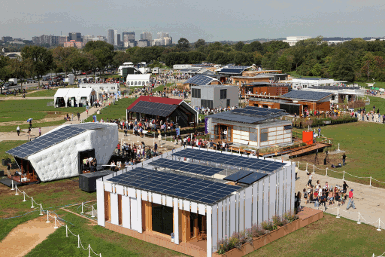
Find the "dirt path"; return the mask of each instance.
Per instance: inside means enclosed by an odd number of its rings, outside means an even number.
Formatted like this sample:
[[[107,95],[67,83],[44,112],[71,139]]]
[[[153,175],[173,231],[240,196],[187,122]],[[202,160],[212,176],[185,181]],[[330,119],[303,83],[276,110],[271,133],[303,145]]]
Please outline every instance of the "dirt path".
[[[53,223],[46,223],[44,216],[29,221],[25,223],[19,225],[10,232],[0,243],[0,256],[7,256],[20,257],[25,255],[29,252],[35,247],[42,242],[51,234],[55,231]]]

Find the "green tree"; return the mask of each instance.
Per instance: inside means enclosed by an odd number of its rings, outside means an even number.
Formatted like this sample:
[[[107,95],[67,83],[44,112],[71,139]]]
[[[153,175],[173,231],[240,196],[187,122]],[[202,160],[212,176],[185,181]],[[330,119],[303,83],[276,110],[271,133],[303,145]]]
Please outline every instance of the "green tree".
[[[283,49],[286,49],[290,47],[288,43],[281,41],[270,41],[262,44],[263,50],[262,52],[264,53],[268,52],[275,53]]]
[[[97,66],[100,70],[104,70],[107,66],[112,64],[115,53],[114,50],[114,46],[103,41],[89,41],[85,46],[83,50],[86,52],[93,54],[96,58],[98,62]]]
[[[177,46],[176,46],[178,50],[182,52],[184,51],[188,51],[190,47],[190,45],[189,41],[185,38],[180,38],[178,41],[178,42]]]
[[[206,59],[206,55],[203,53],[196,51],[191,51],[189,52],[188,53],[188,57],[189,61],[187,62],[194,64],[201,63]]]
[[[253,52],[257,51],[261,52],[263,51],[263,47],[261,43],[259,41],[255,41],[249,44],[245,44],[243,47],[243,51],[246,52]]]
[[[4,56],[0,56],[0,79],[4,82],[8,81],[8,80],[11,76],[9,75],[11,75],[8,68],[9,63],[10,59],[9,57]],[[2,82],[0,82],[0,90],[2,94]]]
[[[71,55],[76,49],[71,47],[67,47],[65,48],[60,46],[55,48],[54,48],[52,52],[54,63],[58,68],[65,72],[65,76],[67,76],[67,73],[72,70],[71,69],[70,61],[69,59]]]
[[[241,41],[237,42],[234,46],[234,49],[237,51],[242,51],[245,44]]]
[[[278,59],[276,63],[275,64],[275,69],[282,70],[282,72],[286,72],[290,71],[290,64],[287,58],[287,56],[283,55],[281,55]]]
[[[194,48],[197,49],[203,46],[203,48],[206,44],[205,40],[203,39],[198,39],[194,44]]]
[[[126,52],[121,51],[117,51],[113,59],[112,66],[116,68],[123,64],[124,62],[128,62],[131,61],[130,56],[130,54]]]
[[[32,65],[31,68],[31,72],[34,77],[35,75],[39,78],[40,78],[44,75],[52,68],[53,62],[53,58],[52,53],[45,48],[40,46],[25,46],[21,51],[22,60],[27,62],[30,61]],[[39,81],[39,86],[40,84],[40,79]]]

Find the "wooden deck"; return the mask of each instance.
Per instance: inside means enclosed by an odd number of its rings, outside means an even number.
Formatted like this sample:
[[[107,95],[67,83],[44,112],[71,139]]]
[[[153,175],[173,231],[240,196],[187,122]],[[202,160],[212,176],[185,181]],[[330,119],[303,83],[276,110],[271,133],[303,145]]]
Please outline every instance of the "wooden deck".
[[[311,152],[331,146],[331,144],[322,143],[320,142],[316,142],[316,143],[311,145],[305,146],[301,149],[296,149],[298,150],[292,149],[295,151],[291,151],[289,154],[289,157],[294,157],[303,155],[311,153]]]

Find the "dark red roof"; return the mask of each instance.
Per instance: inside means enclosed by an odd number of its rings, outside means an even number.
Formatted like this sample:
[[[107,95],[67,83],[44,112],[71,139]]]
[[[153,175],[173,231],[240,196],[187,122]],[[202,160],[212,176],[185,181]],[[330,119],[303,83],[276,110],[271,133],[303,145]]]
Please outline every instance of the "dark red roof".
[[[183,100],[167,98],[159,97],[143,96],[141,96],[131,104],[127,109],[130,109],[135,106],[138,102],[142,101],[149,102],[159,103],[171,105],[179,105]]]

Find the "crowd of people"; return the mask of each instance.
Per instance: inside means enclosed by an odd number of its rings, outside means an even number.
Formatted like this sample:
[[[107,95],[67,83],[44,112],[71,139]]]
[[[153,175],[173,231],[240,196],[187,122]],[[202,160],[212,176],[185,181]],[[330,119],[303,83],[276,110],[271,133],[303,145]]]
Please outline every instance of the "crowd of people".
[[[97,171],[97,162],[96,158],[90,156],[83,159],[82,167],[83,173],[86,173],[93,172]]]
[[[344,205],[349,198],[349,202],[346,206],[347,211],[350,208],[356,209],[353,198],[353,188],[348,192],[348,184],[344,180],[342,185],[330,185],[326,181],[323,187],[318,179],[315,185],[312,184],[312,179],[313,175],[311,173],[307,173],[309,177],[306,187],[307,188],[303,188],[303,193],[299,192],[295,195],[298,201],[298,207],[300,207],[300,203],[303,197],[303,203],[307,204],[314,203],[314,207],[324,206],[325,210],[328,208],[327,206],[335,205],[340,206]]]

